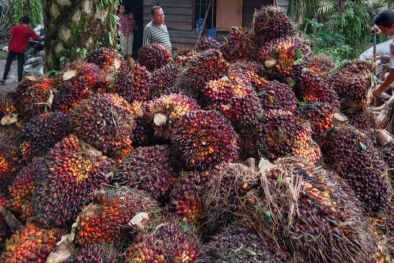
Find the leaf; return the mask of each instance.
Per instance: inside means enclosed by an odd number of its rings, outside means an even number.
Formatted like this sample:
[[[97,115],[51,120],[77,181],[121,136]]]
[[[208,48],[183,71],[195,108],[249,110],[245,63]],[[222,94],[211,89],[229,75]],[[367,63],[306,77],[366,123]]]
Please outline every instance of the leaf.
[[[262,119],[264,115],[264,110],[262,110],[259,115],[258,118],[259,120],[263,120]]]
[[[278,175],[277,180],[277,182],[281,183],[282,181],[283,183],[283,179],[281,175]]]
[[[228,43],[228,38],[224,36],[223,37],[226,43],[227,41]]]
[[[186,74],[189,70],[189,68],[185,68],[182,70],[182,74]]]
[[[261,90],[258,94],[257,92],[257,96],[261,96],[265,94],[266,92],[264,89],[262,92]]]
[[[302,50],[301,49],[297,49],[296,52],[296,56],[297,60],[301,59],[303,54],[302,55]]]
[[[304,62],[303,61],[302,59],[296,59],[298,60],[294,61],[293,65],[300,65]]]
[[[184,234],[185,233],[188,232],[191,228],[189,225],[182,225],[181,230]]]
[[[360,142],[360,147],[363,148],[361,149],[365,151],[367,148],[362,142]]]
[[[299,101],[297,102],[299,106],[307,106],[308,104],[308,102],[306,101]]]
[[[295,86],[296,85],[296,81],[293,79],[292,78],[289,84],[290,89],[291,88]]]
[[[262,219],[271,223],[273,222],[270,211],[265,211],[262,216]]]

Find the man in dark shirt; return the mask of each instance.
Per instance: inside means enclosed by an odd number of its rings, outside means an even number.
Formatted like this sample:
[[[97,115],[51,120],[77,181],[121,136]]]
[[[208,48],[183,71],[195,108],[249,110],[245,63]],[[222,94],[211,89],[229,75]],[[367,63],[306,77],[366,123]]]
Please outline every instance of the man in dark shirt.
[[[29,24],[30,20],[28,16],[24,16],[22,19],[22,24],[13,27],[10,32],[11,36],[9,43],[8,49],[9,51],[7,56],[6,65],[4,71],[3,77],[0,81],[1,84],[4,84],[10,70],[11,65],[16,56],[18,59],[18,81],[21,81],[22,79],[24,60],[24,54],[27,47],[29,43],[30,38],[37,40],[42,40],[33,30],[29,28]]]
[[[170,40],[169,34],[166,26],[164,22],[164,13],[161,7],[159,6],[154,6],[151,8],[152,20],[152,21],[146,25],[146,26],[143,33],[143,44],[151,44],[155,43],[163,45],[166,48],[171,52],[172,52],[172,46]]]

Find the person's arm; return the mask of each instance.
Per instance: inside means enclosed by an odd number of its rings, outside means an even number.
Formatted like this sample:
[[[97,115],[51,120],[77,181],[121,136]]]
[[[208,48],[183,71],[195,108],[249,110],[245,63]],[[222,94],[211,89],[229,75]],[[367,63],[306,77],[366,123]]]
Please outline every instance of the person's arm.
[[[151,42],[151,34],[149,29],[147,28],[145,28],[143,34],[143,45],[148,44],[152,43]]]
[[[31,37],[35,40],[42,41],[43,39],[39,36],[32,30],[31,31]]]
[[[392,67],[389,74],[387,77],[381,85],[372,90],[372,94],[376,97],[380,96],[386,89],[390,87],[390,86],[394,81],[394,70]]]

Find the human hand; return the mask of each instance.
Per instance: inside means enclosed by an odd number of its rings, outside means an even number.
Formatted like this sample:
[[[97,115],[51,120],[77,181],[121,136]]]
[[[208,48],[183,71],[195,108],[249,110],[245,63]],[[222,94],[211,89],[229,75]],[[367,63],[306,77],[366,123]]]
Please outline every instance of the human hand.
[[[383,93],[380,89],[380,86],[378,86],[372,89],[372,93],[373,97],[378,97]]]
[[[371,27],[370,33],[373,35],[377,35],[381,33],[381,30],[375,25]]]

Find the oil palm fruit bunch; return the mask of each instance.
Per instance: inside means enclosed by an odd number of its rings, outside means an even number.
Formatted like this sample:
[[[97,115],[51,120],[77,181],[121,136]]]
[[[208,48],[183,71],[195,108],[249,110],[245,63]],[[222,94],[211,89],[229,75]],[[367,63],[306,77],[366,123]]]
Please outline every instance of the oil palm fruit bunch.
[[[134,68],[130,72],[130,69],[122,70],[118,73],[114,89],[115,89],[117,93],[130,103],[134,101],[147,101],[151,99],[153,94],[152,93],[151,84],[152,78],[152,74],[143,66],[136,64]]]
[[[191,111],[185,114],[181,120],[175,124],[171,137],[172,146],[174,151],[183,163],[186,169],[206,170],[222,162],[231,162],[238,159],[238,144],[234,129],[229,121],[219,113],[215,111],[206,111],[201,110],[197,111]]]
[[[111,244],[118,245],[123,244],[130,232],[137,232],[139,225],[133,225],[132,219],[138,214],[143,213],[147,218],[151,219],[156,216],[160,217],[161,211],[157,202],[149,197],[146,193],[137,190],[120,187],[121,188],[103,190],[95,193],[93,201],[81,211],[77,225],[76,242],[84,247],[96,244]]]
[[[171,54],[169,50],[162,45],[158,44],[154,43],[156,44],[148,44],[144,45],[139,49],[138,56],[138,61],[140,65],[145,67],[147,69],[152,72],[157,69],[159,69],[168,64],[171,63]]]
[[[331,57],[322,53],[318,54],[315,54],[311,55],[307,68],[311,70],[319,76],[324,80],[327,80],[329,77],[329,73],[336,68],[336,64],[335,63]]]
[[[42,159],[35,159],[21,170],[18,174],[13,182],[9,187],[9,193],[7,201],[5,205],[7,209],[16,214],[22,221],[26,221],[30,217],[34,215],[33,213],[32,198],[36,191],[36,180],[39,175],[44,169],[44,163]]]
[[[226,39],[226,41],[220,48],[221,53],[222,51],[223,56],[226,60],[231,62],[244,59],[247,60],[251,60],[255,54],[257,48],[254,43],[250,36],[245,28],[239,27],[232,27],[232,28]]]
[[[63,84],[59,86],[58,92],[55,97],[54,102],[54,109],[61,111],[65,113],[69,113],[72,107],[79,103],[81,100],[89,98],[93,94],[95,89],[99,84],[101,80],[100,74],[100,70],[98,66],[94,64],[85,62],[75,62],[67,65],[61,74],[59,74],[58,81]]]
[[[164,90],[167,88],[173,87],[175,85],[175,81],[178,75],[182,72],[182,68],[179,65],[175,64],[169,64],[161,68],[156,70],[152,73],[151,82],[151,91],[154,97],[159,97],[163,95],[164,94]]]
[[[4,134],[0,134],[0,182],[1,180],[0,189],[0,193],[5,193],[8,191],[8,187],[12,182],[16,175],[22,168],[23,164],[23,160],[21,152],[18,146],[16,141],[10,135]]]
[[[98,263],[118,263],[122,262],[121,259],[116,250],[110,247],[107,247],[103,245],[93,245],[88,247],[79,249],[78,251],[67,260],[66,259],[65,263],[79,263],[83,262]]]
[[[145,114],[147,122],[154,127],[154,133],[156,138],[166,140],[168,141],[170,139],[174,125],[179,122],[183,115],[190,111],[200,110],[200,107],[195,100],[187,96],[178,94],[171,94],[169,95],[165,95],[151,101],[146,104]]]
[[[8,227],[6,222],[3,216],[1,214],[0,217],[0,248],[2,248],[6,241],[8,234]],[[7,198],[6,195],[2,194],[0,194],[0,207],[1,207],[5,206],[7,202]]]
[[[255,89],[263,110],[272,110],[281,109],[287,111],[294,112],[297,106],[297,100],[293,91],[288,85],[279,82],[275,80],[265,82],[260,85],[255,85]]]
[[[211,37],[209,37],[203,36],[199,41],[197,44],[196,49],[197,52],[202,52],[211,49],[219,49],[221,45],[217,40]]]
[[[378,151],[374,146],[373,141],[364,133],[349,125],[334,128],[326,132],[321,143],[321,148],[324,155],[324,161],[327,166],[344,178],[354,191],[357,197],[364,203],[366,212],[378,212],[383,210],[389,203],[389,186],[387,182],[387,175],[386,173],[387,165],[381,158]]]
[[[128,248],[126,256],[125,263],[158,262],[172,262],[176,263],[189,262],[191,263],[196,261],[196,257],[200,250],[200,243],[195,230],[192,225],[179,220],[170,218],[164,222],[154,224],[141,233],[137,235],[133,244]]]
[[[134,125],[131,106],[128,102],[121,97],[115,94],[98,94],[86,100],[81,101],[72,111],[70,116],[72,120],[72,124],[77,135],[83,140],[104,153],[105,154],[118,159],[128,154],[133,150],[131,136]]]
[[[25,160],[31,160],[33,156],[36,157],[44,156],[48,151],[51,148],[59,141],[70,133],[71,127],[69,116],[67,114],[60,112],[48,112],[43,114],[33,117],[23,128],[21,132],[22,138],[22,145],[21,149],[23,156]]]
[[[320,138],[324,133],[327,130],[334,126],[333,120],[334,112],[334,108],[330,104],[321,102],[317,102],[303,103],[300,102],[298,107],[295,113],[295,117],[296,116],[310,122],[311,127],[314,138],[316,137]]]
[[[249,80],[254,87],[255,85],[256,84],[260,84],[260,78],[263,77],[263,69],[262,65],[255,61],[238,60],[234,62],[230,63],[228,71],[229,74],[236,73],[241,73],[245,75]]]
[[[51,229],[47,230],[39,227],[33,223],[27,223],[25,228],[16,231],[11,237],[8,241],[4,251],[0,259],[5,263],[28,262],[33,262],[42,263],[46,262],[47,257],[56,246],[56,244],[66,232],[66,231],[59,229]]]
[[[46,77],[28,77],[19,83],[16,87],[13,96],[15,103],[16,112],[28,119],[33,116],[43,113],[49,108],[46,104],[50,97],[52,90],[55,86],[55,82],[53,79]]]
[[[287,251],[286,247],[278,245],[267,237],[258,233],[254,228],[254,225],[246,220],[239,220],[232,223],[228,226],[220,230],[218,234],[214,235],[208,243],[204,244],[199,255],[197,257],[197,263],[225,262],[233,263],[240,262],[259,263],[263,262],[280,263],[286,262],[299,263],[305,262],[300,259],[296,259]]]
[[[295,91],[297,96],[299,100],[304,100],[310,102],[323,102],[331,104],[333,107],[338,108],[340,107],[339,99],[337,94],[335,90],[325,81],[315,73],[312,70],[304,69],[297,80]]]
[[[257,121],[263,110],[259,99],[254,92],[243,97],[234,97],[230,100],[228,104],[221,105],[220,111],[224,116],[230,120],[233,125],[235,130],[239,132],[250,127]]]
[[[227,226],[236,219],[242,218],[251,213],[249,209],[253,207],[258,197],[255,193],[258,192],[260,186],[259,174],[250,168],[240,163],[233,163],[225,164],[223,163],[218,165],[213,169],[211,178],[204,188],[202,195],[202,201],[205,215],[204,224],[210,231],[218,228]]]
[[[290,155],[303,157],[312,162],[318,162],[321,158],[321,153],[316,144],[311,138],[312,132],[310,126],[306,121],[291,114],[291,112],[273,110],[273,111],[264,112],[263,118],[258,122],[256,124],[246,136],[246,149],[252,157],[257,158],[264,157],[271,161]]]
[[[180,48],[175,52],[174,59],[174,63],[182,67],[192,58],[197,56],[198,53],[196,51],[189,48]]]
[[[307,262],[367,262],[377,247],[370,228],[357,199],[350,188],[343,180],[333,173],[311,164],[307,160],[293,157],[279,158],[262,176],[261,181],[268,186],[263,189],[263,198],[258,201],[255,206],[254,221],[259,232],[263,232],[279,241],[283,241],[288,248],[305,256]]]
[[[202,98],[202,104],[209,106],[215,109],[220,109],[221,105],[229,103],[232,98],[235,97],[241,98],[245,96],[254,92],[254,91],[249,81],[246,76],[241,73],[232,73],[231,75],[225,76],[218,80],[214,80],[208,81],[204,87],[201,92]]]
[[[371,111],[367,110],[363,110],[361,111],[348,111],[346,115],[348,118],[350,126],[351,125],[362,131],[367,131],[371,129],[378,129],[376,119],[374,115]]]
[[[281,38],[273,40],[260,47],[257,53],[257,60],[265,67],[265,72],[271,79],[286,80],[289,78],[298,76],[301,72],[302,68],[306,66],[309,60],[310,50],[306,43],[302,40],[297,38],[291,37],[286,38]]]
[[[228,70],[229,63],[224,59],[220,51],[211,49],[198,54],[197,56],[192,58],[186,63],[182,72],[178,77],[176,81],[176,86],[189,91],[192,96],[196,96],[209,80],[217,80],[221,78],[225,75]]]
[[[122,60],[120,56],[117,52],[116,50],[107,48],[101,48],[91,52],[86,58],[86,62],[95,64],[96,65],[102,70],[107,71],[109,70],[114,71],[120,68],[122,63]]]
[[[149,147],[141,147],[136,149],[129,155],[123,158],[122,163],[119,168],[118,175],[115,181],[122,185],[126,185],[131,188],[135,188],[146,191],[148,193],[154,198],[161,202],[167,199],[172,188],[172,186],[177,176],[177,174],[173,167],[174,163],[171,154],[170,149],[168,145],[157,145]]]
[[[109,178],[114,169],[115,163],[114,161],[103,156],[97,150],[85,145],[74,135],[70,135],[55,145],[55,147],[50,151],[45,159],[45,168],[39,174],[36,180],[36,192],[32,199],[33,207],[33,211],[38,223],[45,228],[53,226],[62,226],[74,220],[83,207],[91,201],[93,191],[99,190],[109,184]]]
[[[373,68],[371,62],[367,61],[356,60],[352,62],[346,62],[345,65],[328,80],[329,84],[331,85],[338,95],[340,99],[342,108],[345,109],[351,108],[356,109],[365,109],[370,103],[372,98],[371,93]]]
[[[388,173],[393,183],[394,177],[394,143],[392,142],[389,143],[379,148],[381,149],[379,149],[381,156],[381,158],[387,163],[388,167]]]
[[[390,257],[392,259],[394,256],[394,252],[393,248],[394,244],[394,214],[393,216],[394,206],[390,204],[390,207],[383,213],[375,217],[369,218],[372,226],[374,230],[374,236],[379,240],[378,243],[380,245],[380,249],[378,252],[378,260],[383,261]]]
[[[15,98],[14,100],[15,94],[14,92],[9,92],[1,91],[0,94],[0,120],[4,116],[14,112],[16,112],[15,103]]]
[[[266,42],[274,40],[280,38],[284,38],[292,36],[295,34],[292,22],[282,11],[279,7],[275,6],[263,6],[259,9],[256,9],[253,16],[252,28],[253,28],[254,39],[257,45],[260,46],[264,45]]]
[[[212,176],[212,172],[208,170],[203,172],[195,171],[185,172],[181,172],[180,176],[176,180],[174,183],[173,188],[170,194],[170,201],[167,207],[168,212],[173,213],[181,217],[183,221],[192,222],[196,224],[200,224],[202,219],[204,215],[204,211],[202,201],[203,193],[203,189]]]
[[[131,105],[134,118],[134,128],[132,132],[131,139],[132,137],[133,146],[137,147],[138,146],[148,146],[152,145],[156,143],[154,136],[154,132],[153,127],[150,123],[147,122],[145,115],[145,111],[146,103],[144,102],[140,102],[136,101]]]

